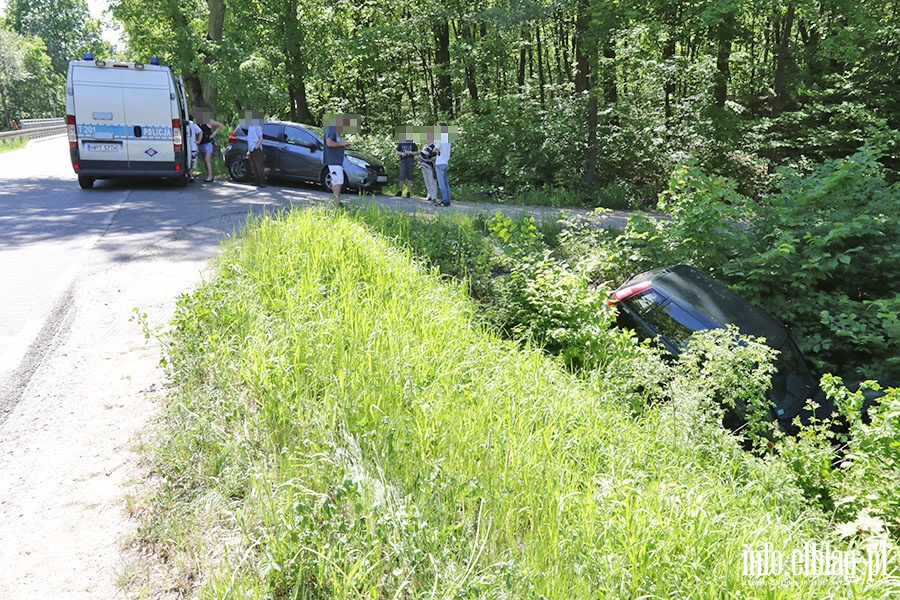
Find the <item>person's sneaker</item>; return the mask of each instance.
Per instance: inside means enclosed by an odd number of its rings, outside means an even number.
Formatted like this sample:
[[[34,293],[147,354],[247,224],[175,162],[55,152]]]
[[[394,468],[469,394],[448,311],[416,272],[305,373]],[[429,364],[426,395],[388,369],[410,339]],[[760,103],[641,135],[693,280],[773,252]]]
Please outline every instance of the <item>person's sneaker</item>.
[[[450,202],[445,202],[443,201],[438,204],[443,207],[447,207],[450,206]]]
[[[411,195],[408,191],[406,194],[406,198],[411,198]]]
[[[402,195],[402,190],[400,190],[395,193],[395,197],[401,197]]]

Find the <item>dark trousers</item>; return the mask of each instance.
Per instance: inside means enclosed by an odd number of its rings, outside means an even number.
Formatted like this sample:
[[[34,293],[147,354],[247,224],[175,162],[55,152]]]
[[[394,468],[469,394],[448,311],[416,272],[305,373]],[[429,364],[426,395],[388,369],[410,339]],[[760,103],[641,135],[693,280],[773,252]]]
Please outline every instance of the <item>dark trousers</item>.
[[[264,154],[263,149],[259,148],[251,152],[250,157],[250,162],[251,170],[255,179],[256,185],[265,185],[266,177],[265,173]]]

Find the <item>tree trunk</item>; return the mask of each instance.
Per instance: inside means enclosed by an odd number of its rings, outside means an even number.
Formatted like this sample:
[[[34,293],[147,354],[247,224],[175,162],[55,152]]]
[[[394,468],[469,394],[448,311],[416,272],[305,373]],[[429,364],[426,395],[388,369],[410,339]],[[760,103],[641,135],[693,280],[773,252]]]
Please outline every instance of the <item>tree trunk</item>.
[[[306,70],[306,59],[305,54],[306,40],[304,27],[298,16],[298,0],[287,0],[283,8],[282,18],[278,21],[278,26],[281,36],[281,48],[284,59],[282,66],[286,81],[290,104],[289,113],[291,120],[307,123],[314,123],[308,105],[305,82]]]
[[[772,110],[773,116],[778,116],[784,109],[787,104],[787,69],[791,61],[790,48],[790,41],[795,13],[795,5],[789,4],[780,29],[780,36],[778,42],[778,52],[776,59],[773,87],[774,95],[772,99]]]
[[[674,32],[670,27],[667,33],[667,39],[663,47],[662,56],[662,60],[666,73],[664,77],[663,89],[664,93],[664,116],[666,132],[666,137],[668,140],[673,124],[673,120],[672,99],[675,93],[675,79],[673,74],[674,70],[670,68],[670,63],[674,60],[676,51]]]
[[[539,23],[535,28],[538,69],[539,92],[540,104],[542,110],[545,106],[545,87],[546,83],[543,62],[543,47]]]
[[[584,185],[591,185],[596,178],[597,164],[597,117],[598,105],[594,91],[594,78],[593,67],[596,63],[596,44],[590,43],[591,21],[591,14],[588,0],[581,0],[578,5],[578,12],[576,16],[575,39],[575,55],[576,63],[575,86],[576,94],[587,96],[587,113],[586,117],[587,129],[587,134],[582,181]]]
[[[716,106],[723,109],[727,100],[728,90],[728,83],[730,79],[730,57],[734,30],[733,25],[735,16],[733,12],[729,12],[722,16],[722,21],[716,26],[717,54],[717,59],[716,63],[717,71],[716,79],[714,89],[714,101]]]
[[[218,44],[222,39],[225,16],[227,7],[226,0],[207,0],[209,12],[207,28],[207,39]],[[216,111],[218,90],[214,77],[207,76],[200,84],[202,94],[203,104]],[[217,58],[206,53],[203,60],[208,74],[214,72]]]
[[[473,110],[475,114],[480,114],[479,98],[475,68],[472,62],[471,56],[466,56],[465,74],[466,86],[469,92],[473,105]],[[461,37],[470,49],[473,45],[473,41],[474,35],[467,24],[463,24],[460,30]]]
[[[437,73],[436,100],[439,113],[443,117],[452,118],[454,112],[453,102],[449,45],[450,41],[449,24],[447,18],[441,18],[435,26],[435,39],[436,43],[435,58],[435,65]]]

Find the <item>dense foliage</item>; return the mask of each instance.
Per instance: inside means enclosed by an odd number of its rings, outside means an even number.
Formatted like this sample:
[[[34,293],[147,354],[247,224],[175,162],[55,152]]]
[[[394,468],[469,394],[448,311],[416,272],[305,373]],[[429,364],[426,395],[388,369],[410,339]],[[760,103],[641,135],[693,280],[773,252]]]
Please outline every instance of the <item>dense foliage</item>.
[[[108,56],[112,51],[112,46],[101,39],[101,23],[90,16],[86,0],[7,0],[4,14],[0,16],[0,130],[12,129],[13,120],[63,116],[65,108],[64,85],[68,61],[80,58],[83,52],[91,50]]]
[[[708,172],[730,176],[744,193],[757,196],[768,190],[775,167],[786,165],[803,168],[854,153],[866,139],[874,139],[890,148],[883,161],[894,173],[897,169],[898,85],[900,11],[892,0],[859,3],[837,0],[822,3],[746,0],[710,3],[605,1],[599,0],[457,2],[440,5],[392,1],[318,3],[305,0],[269,0],[232,4],[219,0],[158,3],[116,0],[111,10],[125,30],[129,57],[160,56],[185,75],[194,104],[211,106],[229,123],[251,108],[270,116],[317,123],[329,111],[364,114],[364,130],[377,138],[388,136],[402,123],[431,124],[447,119],[462,131],[453,160],[454,181],[488,190],[566,189],[585,204],[612,206],[653,204],[672,169],[693,156]]]
[[[711,176],[695,165],[676,170],[660,205],[672,218],[661,220],[639,215],[633,218],[623,233],[586,233],[579,241],[569,240],[571,253],[592,254],[608,266],[601,268],[601,276],[620,281],[627,275],[668,264],[688,263],[721,279],[790,326],[802,348],[819,373],[832,372],[850,379],[883,378],[900,382],[900,280],[896,266],[900,257],[900,222],[893,216],[900,201],[900,185],[889,183],[875,152],[867,148],[844,160],[827,162],[806,177],[791,171],[782,171],[774,193],[760,202],[736,192],[736,183],[723,177]],[[575,229],[566,236],[578,237]]]

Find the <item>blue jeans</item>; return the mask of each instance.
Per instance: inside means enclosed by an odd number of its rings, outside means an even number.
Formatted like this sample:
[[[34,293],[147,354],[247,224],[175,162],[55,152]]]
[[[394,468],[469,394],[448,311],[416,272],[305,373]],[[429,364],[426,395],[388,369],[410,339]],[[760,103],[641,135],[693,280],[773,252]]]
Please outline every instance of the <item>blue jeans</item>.
[[[438,185],[441,196],[441,202],[449,204],[450,202],[450,185],[447,172],[448,164],[435,164]]]

